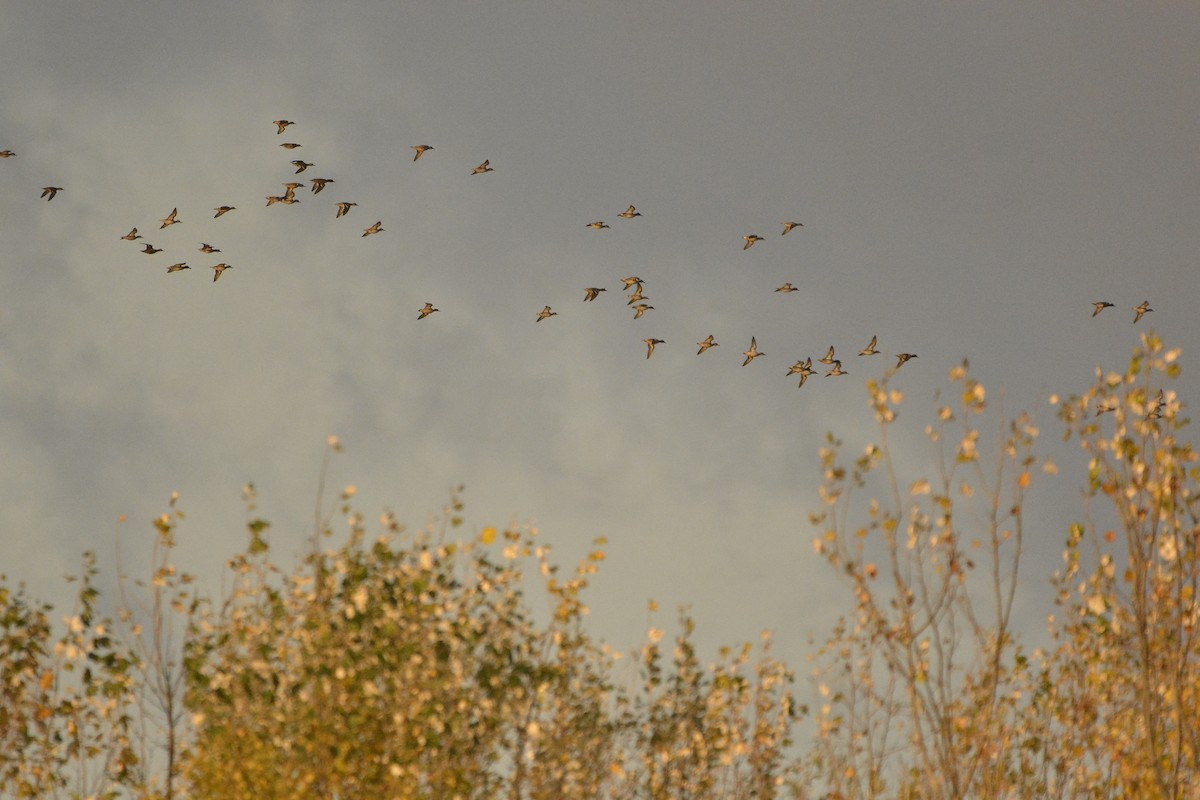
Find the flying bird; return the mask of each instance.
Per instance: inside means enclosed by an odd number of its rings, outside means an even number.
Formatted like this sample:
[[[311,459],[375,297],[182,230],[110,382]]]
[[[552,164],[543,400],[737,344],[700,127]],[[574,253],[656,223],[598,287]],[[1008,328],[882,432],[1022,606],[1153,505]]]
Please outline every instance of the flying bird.
[[[154,248],[152,244],[146,243],[142,252],[146,254],[151,255],[159,252],[163,252],[161,248]]]
[[[46,198],[48,202],[54,199],[56,195],[59,191],[63,191],[62,187],[43,187],[41,197]]]
[[[295,189],[302,188],[303,184],[296,182],[283,183],[285,190],[284,201],[289,201],[295,199]]]
[[[819,363],[829,365],[833,364],[835,360],[834,355],[834,347],[830,346],[828,353],[822,358],[818,359]]]
[[[337,205],[338,210],[335,218],[341,218],[349,213],[351,207],[357,206],[357,203],[353,202],[338,202]]]
[[[286,128],[291,125],[295,124],[294,122],[285,119],[281,119],[273,122],[278,128],[277,134],[283,134]]]
[[[873,336],[868,345],[857,353],[860,356],[868,356],[880,353],[876,348],[877,340],[877,336]]]
[[[1136,324],[1142,317],[1146,313],[1155,311],[1149,307],[1149,301],[1144,301],[1133,309],[1136,313],[1135,319],[1132,321]]]
[[[825,377],[845,375],[848,373],[842,369],[841,360],[833,360],[833,368],[825,374]]]
[[[490,160],[486,160],[473,170],[471,174],[474,175],[482,174],[487,172],[494,171],[490,166]]]
[[[786,235],[795,228],[799,227],[803,227],[802,223],[792,222],[791,221],[780,223],[784,226],[781,235]]]
[[[298,148],[302,147],[302,145],[297,143],[291,142],[286,143],[282,143],[280,146],[286,149],[292,150]]]
[[[1105,301],[1098,301],[1093,303],[1094,309],[1092,316],[1095,317],[1106,308],[1115,306],[1113,303]]]
[[[617,215],[620,217],[626,219],[632,219],[641,216],[640,212],[637,212],[635,206],[630,205],[627,210]]]
[[[172,212],[166,217],[159,220],[161,223],[160,230],[168,227],[172,225],[181,223],[183,221],[177,219],[177,208],[173,208]]]
[[[296,175],[304,171],[309,167],[315,165],[310,162],[306,162],[302,160],[294,160],[289,163],[296,167]]]
[[[211,267],[214,271],[214,277],[213,279],[214,283],[218,280],[226,269],[232,268],[232,265],[221,263]]]
[[[0,151],[0,158],[8,158],[16,155],[16,153],[10,150]]]
[[[419,311],[418,321],[425,318],[431,314],[440,310],[433,307],[432,303],[427,302]]]
[[[201,243],[199,251],[206,254],[209,254],[221,252],[220,248],[216,248],[206,243]]]
[[[628,298],[627,305],[631,305],[642,300],[647,299],[642,290],[642,286],[638,283],[636,290],[629,295]]]
[[[138,230],[135,226],[130,232],[120,238],[123,240],[132,241],[142,237],[138,234]]]
[[[919,357],[915,354],[907,353],[897,354],[898,363],[897,364],[897,369],[905,363],[910,360]]]
[[[187,262],[181,262],[167,267],[167,272],[168,274],[186,269],[190,269],[190,266],[185,263]]]
[[[639,277],[630,277],[621,279],[624,285],[622,289],[627,290],[632,286],[636,284],[640,288],[644,281]]]
[[[587,302],[595,300],[600,292],[605,292],[606,288],[587,288],[585,291],[585,296],[584,301]]]
[[[791,292],[797,291],[799,290],[789,282],[785,282],[782,286],[773,290],[776,292],[790,293]]]
[[[742,237],[745,241],[744,250],[748,249],[753,246],[757,242],[763,240],[763,237],[756,235],[747,235]]]
[[[218,218],[232,210],[236,210],[236,207],[228,206],[221,206],[213,208],[215,212],[213,219]]]
[[[411,147],[415,152],[413,160],[415,162],[423,156],[425,152],[434,149],[432,146],[426,145],[417,145]]]
[[[611,227],[602,221],[596,221],[591,223],[586,226],[598,230],[605,229]]]
[[[536,322],[540,322],[547,318],[551,316],[557,315],[557,312],[552,311],[550,306],[546,305],[543,309],[537,316]]]
[[[751,344],[749,349],[743,353],[746,357],[742,365],[744,367],[757,357],[766,354],[757,350],[756,339],[752,336]]]
[[[267,203],[266,204],[268,207],[278,202],[284,202],[287,198],[284,196],[266,196]]]
[[[648,349],[646,358],[649,359],[653,354],[656,344],[666,343],[662,340],[653,338],[648,338],[643,340]]]
[[[384,231],[384,230],[381,226],[381,221],[377,221],[376,223],[369,227],[364,230],[362,237],[364,237]]]
[[[637,319],[642,317],[647,310],[653,310],[655,307],[645,304],[638,304],[633,307],[635,314],[634,318]]]
[[[321,178],[310,179],[312,184],[311,190],[313,194],[320,193],[325,188],[327,184],[335,182],[333,179]]]
[[[699,350],[697,351],[697,355],[701,355],[710,348],[719,345],[714,339],[714,336],[710,334],[702,341],[697,343]]]

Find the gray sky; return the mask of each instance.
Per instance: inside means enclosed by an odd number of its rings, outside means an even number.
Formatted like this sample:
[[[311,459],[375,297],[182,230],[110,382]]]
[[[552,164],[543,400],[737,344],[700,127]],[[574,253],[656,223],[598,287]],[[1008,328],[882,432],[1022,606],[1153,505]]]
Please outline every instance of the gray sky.
[[[417,527],[463,482],[469,529],[533,521],[569,567],[596,535],[609,537],[609,558],[591,593],[595,630],[621,648],[646,626],[645,600],[692,604],[707,643],[734,641],[774,628],[785,656],[802,671],[805,636],[845,605],[810,549],[823,434],[832,429],[856,452],[874,432],[863,384],[904,351],[920,354],[895,381],[908,395],[898,436],[907,484],[932,460],[921,433],[949,368],[963,359],[1007,409],[1035,408],[1050,448],[1059,433],[1045,396],[1085,390],[1096,364],[1121,369],[1141,329],[1152,326],[1184,351],[1181,394],[1195,396],[1200,329],[1194,322],[1200,243],[1200,8],[1193,4],[614,2],[588,6],[557,3],[221,2],[182,4],[0,1],[0,148],[17,152],[0,167],[0,570],[62,601],[61,576],[89,546],[110,562],[117,529],[134,564],[172,489],[182,493],[181,563],[210,577],[245,539],[239,487],[254,480],[280,557],[299,551],[309,532],[324,438],[336,433],[348,451],[334,462],[330,486],[354,484],[368,519],[387,508]],[[1058,480],[1043,482],[1035,555],[1054,565],[1083,477],[1068,459]],[[797,386],[786,367],[835,345],[851,375]],[[293,157],[316,163],[296,180],[327,176],[337,182],[293,207],[264,205],[291,178]],[[654,311],[634,321],[619,288],[624,276],[642,276]],[[1135,329],[1130,308],[1147,298],[1156,310]],[[875,333],[884,356],[853,357]],[[767,355],[741,368],[752,335]],[[699,358],[694,343],[711,333],[721,346]],[[208,266],[221,259],[234,266],[214,286]],[[346,219],[334,219],[336,200],[359,203]],[[1045,570],[1030,568],[1030,592],[1043,591]],[[1118,306],[1092,320],[1091,302],[1105,299]],[[65,187],[51,204],[37,197],[44,185]],[[418,324],[416,311],[429,300],[441,311]],[[581,302],[587,286],[608,288],[594,304]],[[615,216],[631,203],[644,215],[630,222]],[[166,275],[165,266],[186,259],[193,271]],[[173,206],[184,224],[157,229]],[[119,240],[134,225],[146,237],[135,244]],[[225,203],[239,209],[214,221],[211,208]],[[665,339],[648,361],[642,339]],[[215,258],[196,252],[201,241],[223,249]],[[412,163],[414,144],[436,148]],[[534,324],[547,303],[559,316]],[[781,238],[782,220],[805,224]],[[296,121],[281,137],[270,121]],[[743,252],[743,234],[766,240]],[[495,172],[469,175],[486,158]],[[385,233],[360,236],[377,219]],[[146,240],[166,252],[141,255]]]

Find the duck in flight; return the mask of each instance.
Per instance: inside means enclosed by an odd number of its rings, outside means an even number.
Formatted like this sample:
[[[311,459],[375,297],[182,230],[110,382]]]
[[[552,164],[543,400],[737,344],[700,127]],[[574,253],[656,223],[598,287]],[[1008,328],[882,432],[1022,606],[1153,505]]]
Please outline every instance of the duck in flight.
[[[757,350],[756,339],[752,335],[751,347],[743,353],[746,357],[742,365],[743,367],[747,365],[757,357],[766,354]]]
[[[699,350],[697,351],[697,355],[701,355],[710,348],[715,346],[719,346],[719,343],[714,340],[714,336],[710,334],[703,340],[697,343]]]
[[[441,310],[433,307],[432,303],[427,302],[419,311],[418,321],[432,314]]]
[[[656,344],[666,343],[664,340],[652,338],[648,338],[643,340],[648,349],[646,358],[648,359],[653,355]]]

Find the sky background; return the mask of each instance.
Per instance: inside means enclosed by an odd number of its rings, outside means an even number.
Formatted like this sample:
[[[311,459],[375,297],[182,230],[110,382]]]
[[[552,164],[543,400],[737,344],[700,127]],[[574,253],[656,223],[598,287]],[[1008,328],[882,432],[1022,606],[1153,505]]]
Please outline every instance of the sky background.
[[[221,565],[245,540],[241,485],[253,480],[279,559],[287,565],[309,537],[325,437],[337,434],[347,450],[330,465],[329,494],[350,483],[368,520],[387,509],[419,528],[465,483],[466,529],[534,523],[567,568],[604,535],[609,556],[590,593],[595,632],[619,648],[636,644],[647,625],[646,600],[691,606],[708,647],[775,630],[779,653],[802,670],[808,633],[820,633],[848,603],[810,547],[820,474],[817,451],[831,430],[856,454],[875,431],[864,385],[905,352],[918,354],[893,381],[907,396],[895,437],[904,485],[929,472],[933,454],[922,434],[950,368],[969,356],[973,373],[1009,411],[1034,410],[1052,455],[1061,431],[1045,398],[1085,390],[1097,365],[1121,370],[1140,331],[1152,327],[1183,352],[1182,398],[1196,397],[1200,330],[1195,321],[1200,245],[1200,7],[1195,4],[662,2],[554,3],[0,2],[0,148],[17,152],[0,166],[0,571],[61,603],[70,597],[60,578],[92,547],[110,568],[118,535],[131,570],[147,556],[154,518],[177,489],[186,515],[178,561],[217,591]],[[1072,451],[1063,451],[1060,474],[1035,484],[1027,597],[1042,597],[1084,483]],[[296,180],[327,176],[337,182],[291,207],[264,204],[293,177],[292,158],[316,163]],[[799,391],[787,366],[836,346],[849,376],[813,379]],[[639,275],[654,310],[634,321],[618,279]],[[1145,299],[1156,310],[1134,328],[1131,308]],[[751,335],[767,355],[742,368]],[[721,346],[697,358],[695,343],[711,333]],[[214,285],[208,267],[222,259],[234,266]],[[853,356],[875,334],[883,356]],[[334,219],[337,200],[359,203],[346,219]],[[38,198],[45,185],[64,187],[53,203]],[[581,302],[589,286],[608,288],[594,304]],[[615,217],[631,203],[644,215],[630,222]],[[157,229],[174,206],[184,224]],[[648,361],[642,339],[665,339]],[[145,237],[136,244],[119,239],[135,225]],[[1093,300],[1117,304],[1093,320]],[[413,164],[412,144],[436,148]],[[441,310],[418,324],[425,301]],[[270,121],[296,121],[281,137]],[[534,323],[547,303],[559,316]],[[743,252],[746,233],[766,240]],[[780,237],[785,219],[805,226]],[[495,172],[469,174],[485,158]],[[377,219],[385,233],[360,236]],[[213,207],[238,207],[215,221]]]

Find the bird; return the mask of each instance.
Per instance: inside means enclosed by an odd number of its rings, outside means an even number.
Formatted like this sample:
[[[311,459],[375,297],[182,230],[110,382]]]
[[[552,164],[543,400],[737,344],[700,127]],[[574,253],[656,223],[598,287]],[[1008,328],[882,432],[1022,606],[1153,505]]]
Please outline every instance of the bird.
[[[278,202],[284,202],[286,198],[285,196],[266,196],[267,203],[266,204],[268,207]]]
[[[336,182],[332,179],[322,178],[315,178],[310,179],[312,184],[311,190],[313,194],[320,193],[325,188],[327,184]]]
[[[232,268],[232,265],[221,263],[211,267],[214,271],[214,277],[213,279],[214,283],[218,280],[226,269]]]
[[[804,361],[797,361],[789,370],[788,375],[796,374],[800,374],[800,381],[797,388],[802,387],[809,376],[815,374],[815,370],[812,369],[812,360],[810,356]]]
[[[304,171],[309,167],[315,165],[310,162],[306,162],[302,160],[294,160],[289,163],[296,167],[296,175]]]
[[[626,219],[632,219],[641,216],[640,212],[637,212],[635,206],[630,205],[627,210],[617,215],[620,217]]]
[[[167,267],[167,272],[168,274],[186,269],[190,269],[190,266],[185,263],[187,262],[181,262]]]
[[[1135,319],[1133,321],[1135,325],[1142,317],[1146,313],[1155,311],[1149,307],[1149,301],[1144,301],[1133,309],[1136,313]]]
[[[335,218],[343,217],[349,213],[351,207],[357,206],[357,203],[353,202],[338,202],[337,205],[338,211]]]
[[[10,150],[0,151],[0,158],[7,158],[12,157],[16,155],[16,153]]]
[[[773,290],[776,292],[790,293],[791,292],[797,291],[799,290],[789,282],[785,282],[782,286]]]
[[[369,227],[364,230],[362,237],[364,237],[384,231],[384,230],[381,226],[381,221],[377,221],[376,223]]]
[[[181,223],[183,221],[176,218],[178,213],[177,208],[173,208],[172,212],[166,217],[159,220],[161,223],[160,230],[168,227],[172,225]]]
[[[1093,303],[1094,309],[1092,316],[1095,317],[1106,308],[1115,306],[1113,303],[1105,301],[1098,301]]]
[[[295,197],[293,193],[290,191],[277,201],[286,205],[290,205],[299,203],[302,201]]]
[[[632,286],[636,284],[640,288],[644,281],[639,277],[622,278],[621,280],[624,285],[624,290],[628,290]]]
[[[551,316],[557,315],[557,312],[552,311],[550,306],[546,305],[543,309],[537,316],[536,322],[540,322],[547,318]]]
[[[163,252],[161,248],[155,248],[152,244],[146,243],[142,252],[146,254],[151,255],[159,252]]]
[[[842,369],[841,360],[833,360],[833,368],[825,374],[825,377],[845,375],[848,373]]]
[[[297,143],[291,142],[283,143],[279,146],[290,150],[302,147],[302,145]]]
[[[880,353],[876,348],[877,340],[877,336],[873,336],[868,345],[857,353],[860,356],[868,356]]]
[[[605,292],[606,288],[586,288],[584,302],[594,301],[600,292]]]
[[[277,134],[283,134],[286,128],[291,125],[295,124],[295,122],[284,119],[280,119],[273,122],[278,128]]]
[[[441,310],[433,307],[432,303],[427,302],[419,311],[418,321],[435,312]]]
[[[629,295],[628,298],[627,305],[631,305],[642,300],[647,299],[642,290],[642,286],[638,283],[636,290]]]
[[[710,334],[703,340],[697,343],[699,350],[697,351],[697,355],[701,355],[710,348],[719,345],[714,339],[714,335]]]
[[[59,191],[63,191],[63,187],[54,187],[43,187],[41,197],[46,198],[48,202],[54,199],[56,195]]]
[[[803,227],[802,223],[792,222],[788,221],[786,222],[782,222],[783,228],[781,235],[786,235],[795,228],[799,227]]]
[[[656,344],[666,343],[662,340],[653,338],[648,338],[643,340],[648,349],[646,358],[649,359],[653,354]]]
[[[133,241],[139,238],[143,238],[138,234],[138,230],[135,226],[130,232],[119,238],[129,241]]]
[[[590,223],[586,226],[598,230],[609,228],[611,227],[602,221],[597,221]]]
[[[473,170],[471,174],[474,175],[482,174],[487,172],[494,171],[490,166],[490,160],[485,160],[477,167]]]
[[[642,317],[647,310],[653,310],[655,307],[645,304],[638,304],[633,307],[635,314],[634,318],[637,319]]]
[[[421,158],[422,155],[427,151],[434,149],[432,146],[426,145],[416,145],[411,147],[415,152],[413,160],[414,162]]]
[[[756,242],[761,241],[763,237],[756,235],[747,235],[742,237],[745,241],[744,250],[748,249],[753,246]]]
[[[209,254],[221,252],[220,248],[216,248],[206,243],[201,243],[199,251],[206,254]]]
[[[756,339],[752,336],[751,344],[749,349],[743,353],[746,357],[742,365],[744,367],[757,357],[766,354],[757,350]]]
[[[918,357],[916,354],[906,353],[897,354],[898,363],[897,361],[897,369],[905,363],[910,360]]]
[[[830,346],[828,353],[822,358],[817,360],[821,363],[828,365],[833,364],[835,360],[834,355],[834,347]]]
[[[236,210],[236,207],[228,206],[221,206],[213,208],[215,212],[213,219],[218,218],[232,210]]]

